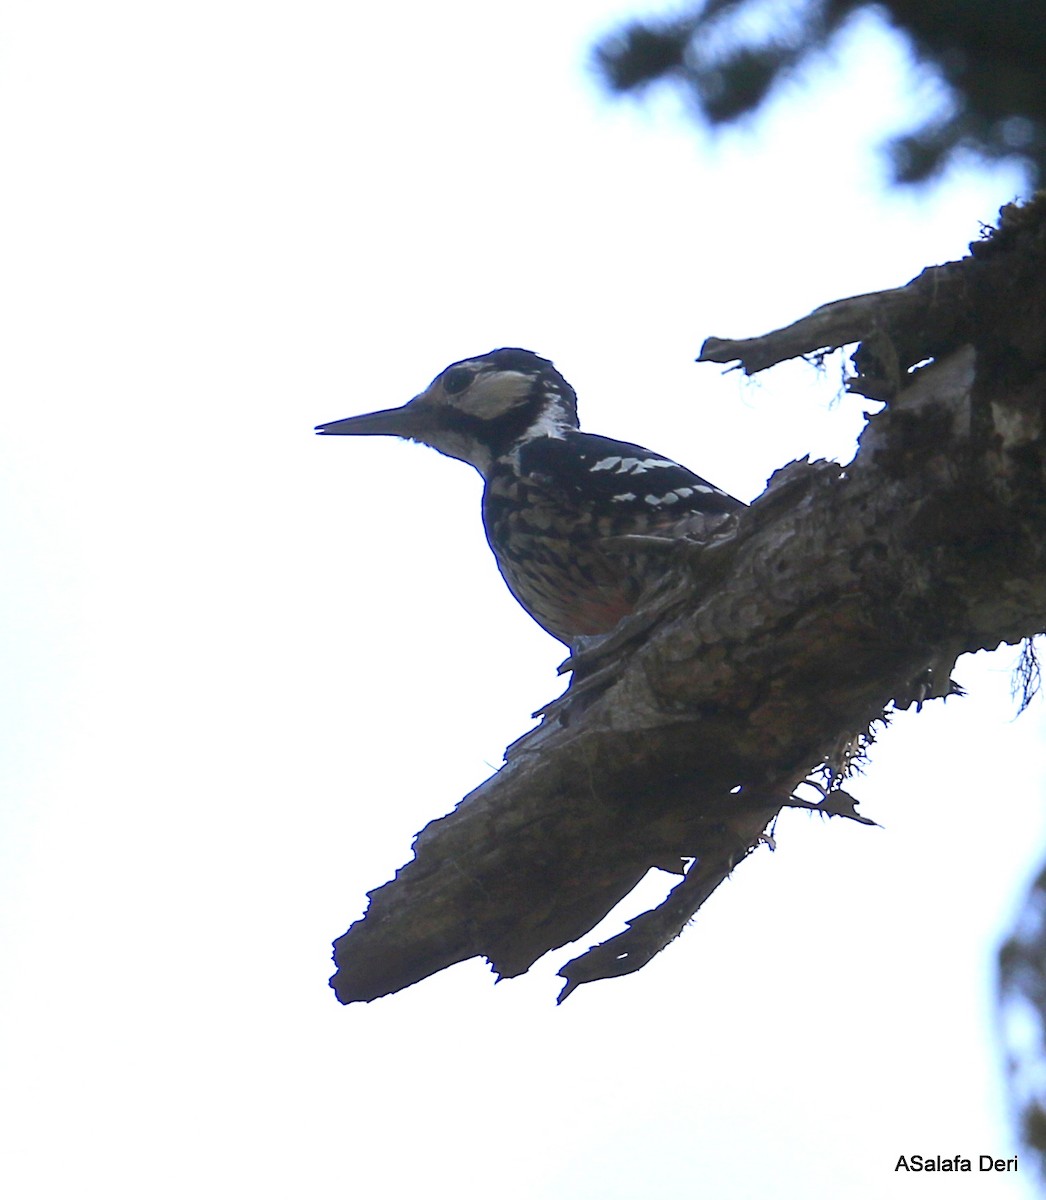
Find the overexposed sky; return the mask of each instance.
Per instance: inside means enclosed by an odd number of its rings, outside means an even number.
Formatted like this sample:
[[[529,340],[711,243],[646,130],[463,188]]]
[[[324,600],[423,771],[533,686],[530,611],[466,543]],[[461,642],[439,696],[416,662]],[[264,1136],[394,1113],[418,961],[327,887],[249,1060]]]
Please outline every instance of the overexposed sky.
[[[496,987],[482,962],[465,963],[395,997],[343,1010],[327,987],[330,945],[409,854],[411,836],[489,774],[536,708],[556,694],[562,648],[528,620],[503,587],[481,532],[475,473],[422,448],[388,440],[315,439],[314,424],[406,401],[450,361],[508,343],[552,357],[579,391],[585,427],[670,454],[748,500],[773,470],[801,454],[849,458],[862,420],[859,400],[836,397],[838,377],[793,363],[752,382],[692,363],[704,337],[760,334],[830,299],[905,282],[928,264],[954,258],[1022,187],[1013,171],[958,169],[931,192],[889,193],[872,146],[933,96],[874,25],[862,23],[810,93],[795,85],[768,117],[712,146],[666,98],[643,107],[606,101],[585,66],[590,45],[629,4],[452,4],[366,10],[331,2],[9,0],[0,16],[0,544],[7,577],[0,595],[0,1191],[13,1198],[405,1196],[861,1200],[954,1194],[952,1177],[896,1175],[898,1154],[1013,1155],[991,1026],[994,948],[1044,847],[1041,707],[1013,722],[1007,650],[960,664],[970,696],[898,717],[853,790],[881,830],[785,813],[776,844],[742,864],[681,939],[638,975],[583,988],[557,1010],[555,970],[586,943]],[[1020,1200],[1022,1178],[966,1176],[968,1194]],[[657,898],[655,878],[603,932]]]

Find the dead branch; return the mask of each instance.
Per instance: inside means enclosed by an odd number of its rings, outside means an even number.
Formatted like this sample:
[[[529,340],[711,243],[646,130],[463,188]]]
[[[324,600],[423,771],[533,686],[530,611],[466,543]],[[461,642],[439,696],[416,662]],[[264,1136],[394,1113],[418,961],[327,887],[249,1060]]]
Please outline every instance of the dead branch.
[[[331,982],[342,1002],[368,1000],[401,989],[457,961],[484,955],[502,977],[521,974],[542,954],[582,937],[656,865],[686,874],[662,905],[629,921],[628,930],[565,965],[563,997],[582,983],[636,970],[673,939],[722,880],[760,844],[770,821],[810,776],[825,777],[819,811],[861,820],[839,784],[854,743],[887,709],[950,693],[949,672],[958,654],[1025,638],[1046,626],[1046,202],[1004,210],[1000,228],[962,261],[929,269],[905,287],[827,305],[786,330],[737,343],[708,339],[702,361],[738,359],[747,372],[812,350],[859,341],[854,389],[890,401],[866,429],[854,464],[796,462],[775,475],[766,491],[716,547],[695,552],[679,546],[665,563],[673,585],[577,663],[582,679],[544,711],[541,725],[508,748],[506,766],[416,838],[413,859],[370,895],[369,911],[335,943],[338,971]]]

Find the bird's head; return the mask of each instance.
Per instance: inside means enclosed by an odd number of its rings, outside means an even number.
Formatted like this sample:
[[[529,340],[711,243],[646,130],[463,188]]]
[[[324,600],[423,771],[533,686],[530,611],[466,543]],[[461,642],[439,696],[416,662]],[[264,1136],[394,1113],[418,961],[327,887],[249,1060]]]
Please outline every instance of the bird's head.
[[[326,435],[378,435],[397,436],[427,444],[449,456],[470,463],[486,477],[493,462],[521,442],[537,436],[561,436],[565,431],[578,428],[575,391],[549,361],[521,348],[502,348],[481,356],[453,363],[438,375],[428,388],[402,407],[363,414],[318,426],[315,432]]]

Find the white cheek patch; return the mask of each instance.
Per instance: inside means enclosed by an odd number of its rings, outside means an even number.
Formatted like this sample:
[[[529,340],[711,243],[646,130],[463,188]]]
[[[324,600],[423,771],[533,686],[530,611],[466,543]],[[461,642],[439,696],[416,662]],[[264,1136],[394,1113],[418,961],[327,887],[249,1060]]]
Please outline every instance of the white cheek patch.
[[[638,474],[657,468],[671,468],[677,466],[673,461],[660,458],[653,458],[641,459],[633,457],[610,456],[604,459],[600,460],[591,467],[591,471],[609,470],[615,473]]]
[[[532,377],[516,370],[479,374],[469,388],[453,405],[461,411],[486,419],[497,419],[518,406],[530,389]]]

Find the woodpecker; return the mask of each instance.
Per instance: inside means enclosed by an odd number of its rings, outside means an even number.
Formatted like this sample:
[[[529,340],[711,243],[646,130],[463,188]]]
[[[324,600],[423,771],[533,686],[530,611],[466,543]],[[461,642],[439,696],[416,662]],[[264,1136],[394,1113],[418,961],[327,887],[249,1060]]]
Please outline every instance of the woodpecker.
[[[550,361],[522,348],[503,348],[447,366],[423,392],[401,407],[364,414],[315,427],[321,435],[388,435],[420,442],[476,468],[485,481],[481,513],[487,538],[509,590],[540,626],[573,649],[613,629],[663,573],[665,560],[619,540],[633,534],[704,541],[744,504],[686,468],[641,446],[580,431],[575,391]]]

